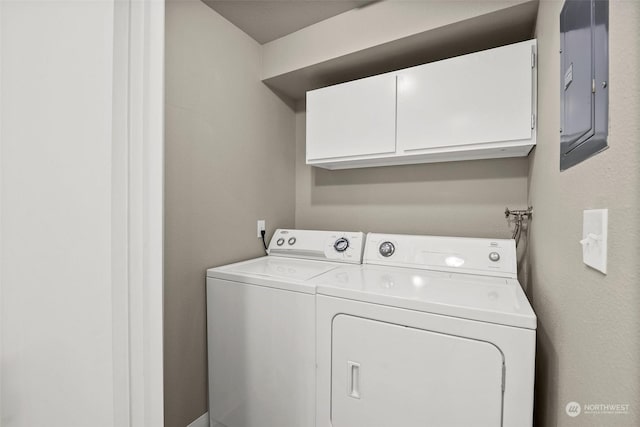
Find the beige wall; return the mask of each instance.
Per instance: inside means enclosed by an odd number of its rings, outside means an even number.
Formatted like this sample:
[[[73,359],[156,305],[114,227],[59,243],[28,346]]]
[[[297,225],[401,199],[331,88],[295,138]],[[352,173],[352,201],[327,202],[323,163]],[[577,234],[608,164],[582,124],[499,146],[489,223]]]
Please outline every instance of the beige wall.
[[[538,145],[530,160],[529,199],[536,212],[531,226],[529,295],[539,318],[536,405],[536,426],[587,426],[628,427],[640,425],[640,290],[639,281],[640,231],[639,210],[640,154],[640,58],[638,51],[640,40],[640,3],[636,1],[610,1],[610,129],[608,150],[564,172],[559,172],[559,15],[562,2],[543,1],[540,5],[538,20],[539,84],[539,128]],[[606,276],[582,264],[580,244],[583,208],[609,208],[609,271]],[[632,414],[567,417],[564,406],[570,401],[581,403],[629,403]]]
[[[267,219],[268,228],[287,227],[451,235],[509,237],[511,232],[503,216],[504,207],[534,206],[528,265],[519,266],[540,321],[537,374],[536,415],[538,426],[640,426],[639,409],[640,292],[638,287],[639,223],[634,210],[640,208],[638,197],[640,144],[638,88],[640,4],[634,1],[611,1],[611,149],[561,174],[558,169],[559,122],[558,17],[562,2],[542,1],[539,13],[539,132],[537,149],[529,159],[504,159],[332,171],[305,166],[305,114],[302,107],[296,114],[260,83],[259,45],[199,1],[167,4],[166,200],[165,367],[167,427],[183,427],[206,411],[206,354],[204,276],[205,268],[262,254],[255,236],[255,219]],[[610,208],[610,271],[607,277],[582,265],[580,257],[581,217],[584,208]],[[568,418],[563,407],[570,400],[586,403],[631,403],[632,415]]]
[[[205,269],[209,267],[262,255],[261,243],[256,237],[256,219],[266,219],[268,229],[294,226],[294,112],[260,82],[260,56],[259,45],[200,1],[168,2],[166,14],[166,136],[165,265],[165,414],[167,427],[183,427],[207,411],[207,386],[205,314]]]
[[[529,0],[455,1],[447,0],[411,1],[402,0],[398,1],[378,1],[364,7],[357,8],[301,29],[287,36],[276,39],[264,45],[263,78],[270,78],[312,66],[354,53],[363,51],[431,30],[467,20],[528,2]]]
[[[333,171],[307,166],[305,162],[305,113],[300,105],[296,114],[296,228],[354,230],[399,233],[483,237],[511,237],[511,232],[503,213],[506,206],[513,208],[526,207],[528,163],[527,158],[484,160],[341,170]]]

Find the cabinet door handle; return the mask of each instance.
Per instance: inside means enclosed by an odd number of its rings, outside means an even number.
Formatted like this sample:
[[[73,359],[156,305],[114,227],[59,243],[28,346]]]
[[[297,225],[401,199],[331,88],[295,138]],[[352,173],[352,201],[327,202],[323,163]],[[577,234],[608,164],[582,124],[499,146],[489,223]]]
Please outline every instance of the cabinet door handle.
[[[360,364],[352,361],[348,361],[348,388],[347,392],[348,396],[356,399],[360,399]]]

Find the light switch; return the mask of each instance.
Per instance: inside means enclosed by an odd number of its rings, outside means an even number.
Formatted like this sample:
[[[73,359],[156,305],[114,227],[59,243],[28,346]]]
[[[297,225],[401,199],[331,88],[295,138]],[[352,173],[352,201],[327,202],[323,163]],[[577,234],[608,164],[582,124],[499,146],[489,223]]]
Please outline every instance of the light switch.
[[[581,243],[583,254],[583,262],[587,265],[605,274],[607,271],[607,243],[608,209],[596,209],[592,210],[585,210],[583,213],[583,230]]]

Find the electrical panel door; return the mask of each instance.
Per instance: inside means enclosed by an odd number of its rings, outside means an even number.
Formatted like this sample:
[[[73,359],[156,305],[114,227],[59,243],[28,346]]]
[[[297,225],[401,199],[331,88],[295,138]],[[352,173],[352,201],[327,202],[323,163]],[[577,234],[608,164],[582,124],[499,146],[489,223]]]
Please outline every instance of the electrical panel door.
[[[561,130],[561,142],[560,165],[563,170],[576,164],[607,147],[608,105],[608,2],[601,0],[567,0],[562,10],[560,18],[561,44]]]

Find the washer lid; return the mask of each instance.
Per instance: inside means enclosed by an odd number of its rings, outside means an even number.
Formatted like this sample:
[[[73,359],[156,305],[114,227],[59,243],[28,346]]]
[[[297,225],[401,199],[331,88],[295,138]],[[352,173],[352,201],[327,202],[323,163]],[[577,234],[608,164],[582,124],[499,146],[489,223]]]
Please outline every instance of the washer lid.
[[[306,282],[311,279],[338,267],[339,263],[277,257],[267,256],[259,258],[207,270],[207,277],[246,283],[315,294],[315,286]]]
[[[514,279],[466,274],[372,265],[337,268],[310,281],[317,286],[317,293],[325,295],[462,318],[531,329],[536,329],[536,317],[518,281]]]

